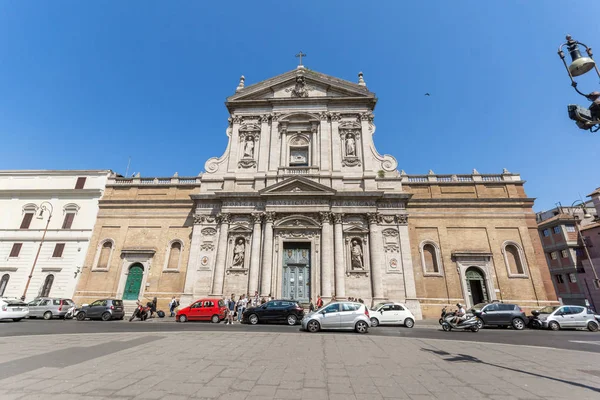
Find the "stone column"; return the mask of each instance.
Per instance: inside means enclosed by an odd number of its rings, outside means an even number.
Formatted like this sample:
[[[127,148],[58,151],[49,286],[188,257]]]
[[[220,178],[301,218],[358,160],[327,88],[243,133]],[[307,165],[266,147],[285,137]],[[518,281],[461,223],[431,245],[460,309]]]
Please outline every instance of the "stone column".
[[[277,171],[279,164],[279,143],[280,137],[278,121],[278,115],[271,115],[271,122],[269,150],[269,154],[265,155],[265,157],[268,157],[268,171]]]
[[[382,256],[383,254],[383,242],[378,223],[378,213],[369,213],[367,215],[369,223],[370,248],[369,248],[371,260],[371,270],[373,301],[384,299],[383,292],[382,274],[383,260]]]
[[[219,214],[220,225],[219,238],[218,242],[217,253],[213,278],[212,296],[222,297],[223,293],[224,276],[225,270],[227,250],[228,231],[230,220],[230,214]]]
[[[261,229],[262,217],[262,213],[252,213],[253,223],[254,221],[253,229],[251,247],[251,253],[249,277],[249,284],[248,293],[252,295],[258,290],[260,260]]]
[[[341,140],[339,132],[339,124],[341,117],[339,113],[331,113],[331,142],[332,164],[332,171],[341,171],[341,156],[342,152],[341,145]]]
[[[267,212],[265,215],[265,228],[263,244],[262,270],[261,289],[261,295],[267,296],[271,291],[272,268],[273,242],[273,224],[275,216],[273,212]],[[254,295],[253,291],[250,295]]]
[[[255,152],[258,153],[257,160],[258,158],[258,172],[264,172],[268,169],[269,149],[270,140],[269,127],[269,115],[261,115],[260,118],[261,125],[260,138],[260,145],[259,149],[255,149]]]
[[[238,116],[232,116],[232,127],[231,146],[229,155],[228,166],[228,171],[235,171],[237,168],[238,158],[239,156],[238,151],[240,138],[239,137],[239,129],[242,122],[242,117]]]
[[[324,112],[320,114],[320,161],[321,159],[320,169],[323,171],[329,171],[330,167],[331,141],[331,134],[330,125],[328,121],[328,114]]]
[[[335,295],[337,299],[341,299],[345,297],[345,266],[344,251],[343,228],[342,224],[343,218],[343,214],[338,213],[334,214],[333,213],[335,236]]]
[[[322,226],[321,251],[321,296],[326,300],[330,299],[332,295],[332,281],[333,251],[332,253],[333,245],[333,229],[331,223],[331,212],[321,212],[320,215]]]

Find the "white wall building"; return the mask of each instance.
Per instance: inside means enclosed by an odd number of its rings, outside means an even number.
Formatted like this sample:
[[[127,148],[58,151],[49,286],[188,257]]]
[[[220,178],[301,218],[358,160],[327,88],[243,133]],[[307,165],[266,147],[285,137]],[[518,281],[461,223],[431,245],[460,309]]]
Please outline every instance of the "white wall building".
[[[0,296],[20,298],[23,294],[43,235],[47,231],[27,290],[26,301],[42,296],[72,298],[84,260],[98,212],[98,203],[104,191],[108,176],[113,172],[106,170],[73,170],[65,171],[37,170],[21,171],[8,170],[0,172]]]

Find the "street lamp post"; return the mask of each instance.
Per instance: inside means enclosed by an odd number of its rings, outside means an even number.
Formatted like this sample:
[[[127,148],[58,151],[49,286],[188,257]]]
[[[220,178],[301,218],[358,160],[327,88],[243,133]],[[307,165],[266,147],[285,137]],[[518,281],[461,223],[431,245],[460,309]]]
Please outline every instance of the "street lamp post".
[[[571,81],[571,85],[576,92],[593,103],[587,108],[575,104],[568,105],[568,112],[570,119],[574,120],[579,128],[593,132],[600,130],[600,92],[595,91],[588,94],[581,92],[577,87],[577,83],[574,78],[585,74],[593,69],[600,78],[600,72],[593,58],[592,49],[584,44],[575,40],[570,35],[566,35],[566,42],[559,46],[558,50],[558,54],[563,63]],[[565,59],[564,47],[566,47],[572,61],[569,66]],[[588,56],[587,58],[581,55],[580,47],[584,48]]]
[[[594,280],[596,284],[600,284],[600,281],[588,249],[588,247],[584,237],[579,227],[579,219],[575,224],[575,226],[577,231],[578,239],[580,239],[586,256],[589,262],[594,276]],[[585,203],[582,200],[573,202],[571,207],[577,208],[581,208],[583,212],[583,218],[590,218],[593,216],[586,211]],[[590,299],[595,310],[595,305],[586,281],[586,286],[588,290],[588,294],[590,295]],[[574,217],[578,220],[578,218],[573,210]]]
[[[37,261],[39,257],[42,246],[43,245],[48,228],[52,215],[53,211],[53,207],[51,203],[45,201],[40,204],[40,208],[39,212],[37,216],[38,219],[43,219],[43,215],[45,211],[49,211],[48,219],[38,248],[37,253],[32,266],[21,300],[25,301],[28,288],[30,284]]]

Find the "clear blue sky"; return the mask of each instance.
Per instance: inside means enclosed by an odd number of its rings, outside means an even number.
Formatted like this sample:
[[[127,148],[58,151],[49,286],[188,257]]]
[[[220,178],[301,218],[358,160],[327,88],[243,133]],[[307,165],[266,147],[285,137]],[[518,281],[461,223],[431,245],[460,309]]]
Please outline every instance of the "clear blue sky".
[[[242,73],[248,85],[293,69],[298,61],[294,56],[300,49],[308,54],[304,64],[312,69],[355,82],[361,70],[369,88],[377,94],[375,143],[381,152],[392,154],[407,173],[469,173],[474,167],[481,173],[500,173],[503,167],[523,175],[528,196],[537,198],[535,210],[551,208],[558,201],[568,204],[599,186],[600,135],[579,130],[566,116],[567,103],[587,103],[573,91],[555,50],[567,33],[600,51],[600,2],[526,1],[462,1],[456,2],[388,1],[372,7],[364,1],[269,1],[237,2],[180,1],[32,2],[4,0],[0,4],[0,169],[111,169],[124,174],[129,155],[132,159],[130,170],[146,176],[198,175],[208,158],[221,155],[226,145],[227,112],[223,102],[235,89]],[[584,91],[600,90],[598,79],[589,78]]]

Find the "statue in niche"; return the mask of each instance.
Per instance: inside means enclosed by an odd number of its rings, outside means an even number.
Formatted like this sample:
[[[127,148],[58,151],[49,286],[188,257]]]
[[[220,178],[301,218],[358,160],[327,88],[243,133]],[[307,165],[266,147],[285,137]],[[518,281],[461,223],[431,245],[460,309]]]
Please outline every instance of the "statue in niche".
[[[363,252],[360,243],[355,239],[353,239],[351,243],[351,263],[352,269],[364,269],[363,258]]]
[[[236,242],[234,249],[233,267],[243,267],[244,263],[245,244],[243,239],[239,238]]]
[[[245,140],[243,157],[246,158],[253,158],[254,156],[254,147],[255,145],[253,136],[247,136]]]
[[[352,156],[352,157],[356,156],[356,145],[355,140],[353,135],[349,134],[348,134],[346,138],[346,156]]]

